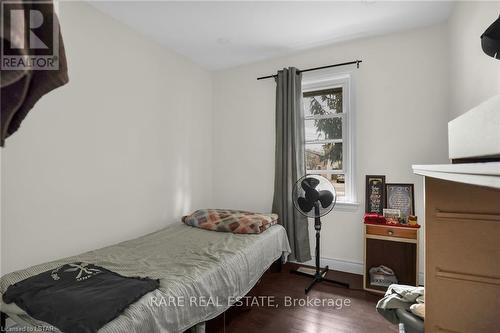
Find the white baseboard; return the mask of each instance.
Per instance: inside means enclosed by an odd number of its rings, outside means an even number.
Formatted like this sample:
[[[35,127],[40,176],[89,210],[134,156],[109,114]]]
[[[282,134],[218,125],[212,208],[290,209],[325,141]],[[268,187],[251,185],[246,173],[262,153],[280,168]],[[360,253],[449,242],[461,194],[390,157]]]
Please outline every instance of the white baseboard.
[[[361,275],[363,275],[364,268],[364,264],[362,262],[358,262],[336,259],[321,257],[320,260],[320,266],[323,267],[327,265],[329,266],[329,269]],[[300,263],[301,264],[312,266],[315,266],[315,256],[312,259],[306,262]],[[424,286],[424,273],[419,271],[419,284]],[[291,262],[299,263],[295,261]]]
[[[335,259],[320,257],[320,266],[323,267],[327,265],[329,266],[329,269],[356,274],[363,275],[363,266],[364,266],[362,262],[357,262]],[[313,257],[312,260],[305,262],[299,264],[302,264],[311,266],[315,266],[315,257]]]

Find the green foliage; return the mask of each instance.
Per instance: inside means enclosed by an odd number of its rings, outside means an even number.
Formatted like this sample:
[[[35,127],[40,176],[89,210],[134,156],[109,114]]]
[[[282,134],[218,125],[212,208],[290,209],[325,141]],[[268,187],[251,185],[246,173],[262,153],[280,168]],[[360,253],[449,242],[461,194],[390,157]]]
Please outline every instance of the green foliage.
[[[333,113],[342,113],[342,92],[336,92],[329,94],[309,97],[310,99],[310,110],[312,115],[325,115]],[[342,118],[337,118],[315,119],[315,127],[317,128],[318,138],[322,133],[326,140],[342,138]],[[325,156],[320,160],[324,161],[326,160],[333,161],[342,161],[342,144],[338,143],[328,143],[323,145],[323,148],[325,152]],[[338,167],[342,167],[341,163]],[[322,106],[326,106],[326,109]]]

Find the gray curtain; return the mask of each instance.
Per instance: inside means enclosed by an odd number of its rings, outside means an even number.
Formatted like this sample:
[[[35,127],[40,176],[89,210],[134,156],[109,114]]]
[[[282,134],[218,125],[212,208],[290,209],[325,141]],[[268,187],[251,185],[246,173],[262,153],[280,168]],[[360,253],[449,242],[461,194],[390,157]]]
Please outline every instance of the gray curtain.
[[[301,86],[302,76],[295,67],[278,71],[276,82],[276,139],[275,162],[275,179],[273,205],[273,212],[278,214],[282,225],[286,229],[292,251],[290,259],[303,262],[311,259],[307,218],[300,214],[293,206],[292,190],[296,181],[305,174],[304,135],[304,114],[302,100],[302,91]]]

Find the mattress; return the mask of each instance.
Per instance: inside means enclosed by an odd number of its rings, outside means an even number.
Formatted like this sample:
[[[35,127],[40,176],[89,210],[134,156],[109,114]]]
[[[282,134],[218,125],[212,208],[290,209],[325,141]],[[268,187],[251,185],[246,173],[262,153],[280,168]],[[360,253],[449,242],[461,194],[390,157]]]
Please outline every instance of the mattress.
[[[143,296],[140,300],[132,304],[120,315],[100,329],[98,333],[137,332],[182,332],[197,324],[213,318],[228,309],[233,301],[247,294],[273,262],[282,257],[284,261],[290,252],[289,244],[284,228],[280,225],[274,225],[261,234],[241,235],[209,231],[192,227],[182,224],[176,224],[139,238],[75,256],[35,266],[7,274],[0,279],[0,293],[4,293],[8,286],[24,279],[67,263],[82,261],[92,263],[126,276],[148,277],[160,280],[160,288]],[[6,313],[15,321],[24,326],[48,325],[32,318],[23,312],[16,306],[2,304],[2,311]]]

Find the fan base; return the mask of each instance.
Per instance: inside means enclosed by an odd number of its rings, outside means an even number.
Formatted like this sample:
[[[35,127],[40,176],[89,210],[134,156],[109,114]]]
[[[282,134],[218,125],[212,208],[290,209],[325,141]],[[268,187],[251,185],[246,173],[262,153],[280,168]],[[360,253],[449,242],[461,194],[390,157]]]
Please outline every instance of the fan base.
[[[331,279],[325,278],[329,270],[329,266],[326,266],[317,273],[315,269],[305,267],[301,267],[296,270],[291,270],[290,273],[309,277],[313,277],[314,279],[306,289],[305,287],[305,294],[309,294],[308,293],[316,283],[323,282],[323,281],[335,284],[341,286],[345,288],[350,288],[349,284]]]

